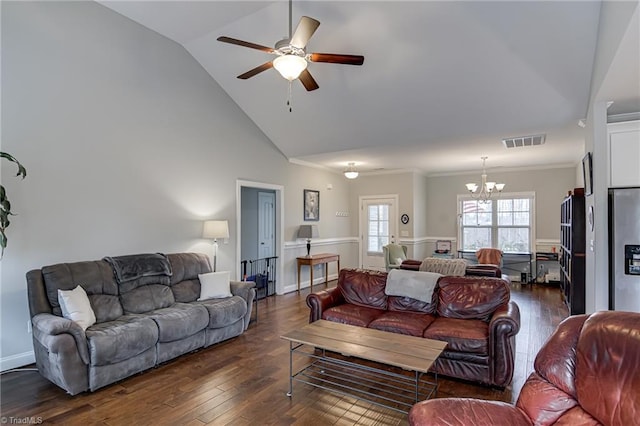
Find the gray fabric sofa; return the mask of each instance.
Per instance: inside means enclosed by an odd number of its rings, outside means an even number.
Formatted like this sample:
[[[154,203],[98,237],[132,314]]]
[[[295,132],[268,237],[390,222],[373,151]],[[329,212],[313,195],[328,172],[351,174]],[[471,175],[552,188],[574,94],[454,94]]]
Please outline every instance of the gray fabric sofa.
[[[248,328],[255,291],[255,283],[231,281],[231,297],[198,301],[200,290],[198,275],[212,271],[208,257],[197,253],[166,254],[169,266],[169,273],[152,275],[141,273],[139,277],[121,283],[108,260],[88,261],[52,265],[27,272],[28,297],[33,333],[33,342],[37,368],[43,376],[73,395],[89,390],[93,391],[181,355],[242,334]],[[96,323],[84,330],[76,322],[63,318],[56,290],[70,290],[79,285],[85,289],[96,318]]]

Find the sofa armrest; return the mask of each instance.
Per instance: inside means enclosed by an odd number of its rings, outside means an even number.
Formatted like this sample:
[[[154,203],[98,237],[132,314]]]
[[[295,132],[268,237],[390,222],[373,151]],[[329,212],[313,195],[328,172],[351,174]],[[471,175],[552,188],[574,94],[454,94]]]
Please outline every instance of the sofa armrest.
[[[256,298],[255,282],[251,281],[240,281],[230,280],[230,288],[232,295],[239,296],[243,298],[247,304],[247,312],[244,318],[244,330],[247,330],[250,322],[253,306],[254,299]]]
[[[504,424],[513,425],[532,425],[531,421],[523,411],[509,403],[498,401],[491,401],[467,398],[439,398],[419,402],[412,407],[408,415],[409,425],[414,426],[436,425],[449,426],[463,426],[475,424],[494,425]]]
[[[401,269],[408,270],[419,271],[420,266],[423,262],[419,260],[407,259],[401,263],[400,268]]]
[[[330,308],[344,303],[345,301],[341,292],[337,287],[325,290],[316,293],[312,293],[307,296],[306,301],[307,305],[310,309],[309,324],[322,318],[322,312]]]
[[[490,320],[489,325],[489,343],[490,357],[493,361],[490,365],[494,385],[499,386],[505,386],[510,383],[514,372],[515,346],[515,337],[520,329],[520,314],[518,305],[514,301],[510,301],[496,310]]]
[[[230,287],[231,293],[235,296],[239,296],[246,300],[248,303],[251,298],[251,303],[254,299],[250,297],[250,289],[255,288],[255,282],[251,281],[238,281],[230,280]]]
[[[500,278],[502,277],[502,272],[500,267],[496,265],[486,264],[474,264],[466,267],[465,274],[467,276],[484,276]]]
[[[45,313],[34,315],[32,319],[33,336],[44,346],[51,352],[56,353],[73,350],[67,347],[68,340],[60,338],[61,335],[67,334],[72,336],[76,345],[75,351],[77,351],[82,361],[86,364],[90,362],[87,342],[85,332],[78,324],[71,320],[51,314]]]

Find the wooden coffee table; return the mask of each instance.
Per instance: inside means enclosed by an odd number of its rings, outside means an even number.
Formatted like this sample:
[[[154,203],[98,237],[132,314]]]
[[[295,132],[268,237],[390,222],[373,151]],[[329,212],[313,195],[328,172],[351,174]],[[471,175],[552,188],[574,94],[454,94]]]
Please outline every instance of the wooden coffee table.
[[[288,397],[293,395],[293,380],[390,408],[402,412],[407,412],[416,402],[434,396],[437,389],[437,374],[433,373],[433,380],[425,379],[425,375],[446,346],[446,342],[348,325],[322,320],[318,320],[299,329],[290,332],[280,337],[290,342],[290,376]],[[309,357],[312,361],[294,373],[293,367],[293,353]],[[400,367],[394,369],[387,366]],[[372,363],[383,364],[377,366]]]

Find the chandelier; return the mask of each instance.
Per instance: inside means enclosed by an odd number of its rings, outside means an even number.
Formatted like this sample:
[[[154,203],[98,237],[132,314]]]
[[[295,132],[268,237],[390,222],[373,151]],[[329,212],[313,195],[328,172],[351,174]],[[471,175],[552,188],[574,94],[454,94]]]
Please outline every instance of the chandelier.
[[[356,168],[354,162],[349,162],[348,165],[347,169],[345,169],[343,173],[346,178],[349,179],[356,179],[359,175],[359,173]]]
[[[465,188],[469,191],[473,199],[478,199],[480,203],[488,203],[491,196],[497,191],[498,194],[505,188],[505,183],[487,182],[487,176],[485,166],[485,162],[488,157],[484,156],[485,157],[481,157],[483,164],[483,168],[481,178],[481,182],[480,186],[474,183],[467,183]],[[481,189],[478,191],[479,187]]]

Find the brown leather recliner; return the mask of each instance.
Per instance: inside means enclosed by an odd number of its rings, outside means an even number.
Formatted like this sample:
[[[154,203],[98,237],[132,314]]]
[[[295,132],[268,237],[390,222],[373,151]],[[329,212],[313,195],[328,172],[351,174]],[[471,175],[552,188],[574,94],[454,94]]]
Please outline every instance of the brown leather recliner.
[[[563,321],[538,354],[534,364],[535,370],[529,377],[523,387],[515,406],[503,402],[461,398],[447,398],[424,401],[414,405],[409,414],[409,424],[414,425],[566,425],[632,425],[640,422],[640,314],[627,312],[599,312],[594,314],[573,316]]]

